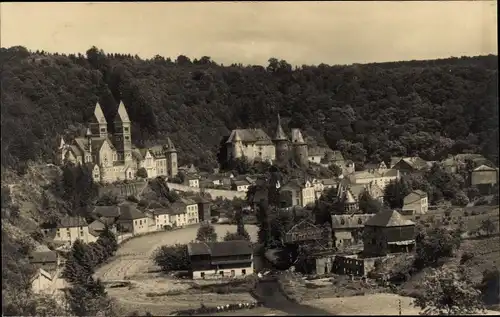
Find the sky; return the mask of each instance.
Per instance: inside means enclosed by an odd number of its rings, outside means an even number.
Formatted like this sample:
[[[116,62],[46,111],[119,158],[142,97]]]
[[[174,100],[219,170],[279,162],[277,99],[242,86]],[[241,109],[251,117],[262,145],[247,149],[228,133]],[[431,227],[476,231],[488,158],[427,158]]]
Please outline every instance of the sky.
[[[65,53],[83,53],[94,45],[108,53],[128,53],[149,59],[157,54],[175,59],[180,54],[193,58],[209,55],[215,62],[227,64],[236,63],[266,65],[270,57],[284,59],[293,65],[312,64],[343,64],[441,58],[493,54],[497,54],[497,1],[431,1],[393,2],[371,1],[347,2],[258,2],[230,2],[98,3],[0,3],[1,47],[21,45],[31,50]]]

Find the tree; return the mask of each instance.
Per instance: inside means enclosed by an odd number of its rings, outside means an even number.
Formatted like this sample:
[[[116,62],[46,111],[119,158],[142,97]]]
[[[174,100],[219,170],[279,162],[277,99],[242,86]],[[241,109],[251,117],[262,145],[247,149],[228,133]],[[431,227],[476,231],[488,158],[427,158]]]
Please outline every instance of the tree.
[[[469,203],[469,199],[465,193],[462,191],[460,190],[455,193],[455,197],[452,200],[452,204],[458,206],[464,207],[465,206]]]
[[[250,241],[250,237],[248,233],[245,228],[244,223],[242,210],[241,208],[237,210],[235,214],[235,221],[237,226],[237,230],[236,234],[241,237],[245,240]]]
[[[373,198],[367,190],[365,190],[361,195],[359,201],[359,209],[365,213],[367,214],[371,214],[378,213],[382,208],[382,204],[377,200]]]
[[[490,236],[498,230],[496,223],[490,218],[489,218],[482,221],[480,226],[479,229],[485,232],[486,232],[486,236]]]
[[[202,242],[216,242],[217,240],[217,234],[215,230],[214,226],[208,223],[202,223],[198,229],[197,233],[196,240]]]
[[[115,235],[110,229],[108,225],[106,225],[104,229],[99,236],[98,241],[97,239],[97,244],[103,246],[106,251],[106,259],[114,255],[115,253],[118,249],[118,243]]]
[[[415,299],[415,305],[423,310],[421,314],[430,315],[452,315],[475,314],[484,309],[483,305],[481,301],[480,292],[474,288],[472,283],[465,273],[460,271],[454,270],[450,268],[442,268],[437,270],[432,270],[431,273],[426,275],[422,286],[424,291]]]
[[[247,236],[239,234],[240,233],[234,232],[230,232],[228,230],[223,238],[224,241],[242,240],[249,241],[250,239],[247,232]]]
[[[267,246],[270,242],[271,236],[271,232],[269,212],[269,207],[266,201],[262,200],[259,204],[257,210],[256,216],[257,220],[257,225],[259,229],[258,232],[258,242]]]
[[[137,177],[144,178],[148,178],[148,174],[146,169],[145,168],[141,168],[139,169],[138,169],[137,173]]]
[[[95,280],[93,278],[82,284],[75,284],[67,290],[66,298],[73,313],[77,316],[95,316],[99,314],[104,314],[105,316],[109,316],[112,309],[111,301],[108,297],[104,286],[100,280]]]
[[[481,284],[478,287],[482,294],[484,302],[489,305],[492,305],[500,303],[500,272],[498,268],[494,267],[493,268],[487,269],[483,271],[483,276]]]
[[[65,265],[62,275],[67,281],[73,284],[85,284],[88,280],[92,278],[94,271],[93,263],[94,261],[91,256],[89,247],[82,242],[82,241],[78,239],[74,242],[68,258]]]
[[[404,204],[404,199],[411,191],[411,189],[407,183],[403,178],[398,180],[390,181],[384,190],[384,200],[388,205],[392,209],[398,208],[402,208]]]
[[[342,169],[336,164],[330,164],[328,167],[328,169],[332,171],[333,175],[336,177],[340,176],[342,173]]]
[[[417,245],[416,248],[416,257],[413,265],[418,269],[431,266],[437,266],[440,259],[447,257],[452,257],[454,253],[460,246],[461,242],[461,238],[458,232],[451,231],[443,227],[439,227],[426,230],[421,228],[416,238]]]
[[[118,196],[112,193],[107,193],[105,194],[104,194],[99,197],[98,198],[95,204],[97,206],[115,206],[119,204],[119,201]]]
[[[176,244],[172,246],[162,246],[157,249],[153,254],[153,258],[156,264],[165,272],[188,270],[190,269],[190,265],[188,252],[187,245],[183,244]]]

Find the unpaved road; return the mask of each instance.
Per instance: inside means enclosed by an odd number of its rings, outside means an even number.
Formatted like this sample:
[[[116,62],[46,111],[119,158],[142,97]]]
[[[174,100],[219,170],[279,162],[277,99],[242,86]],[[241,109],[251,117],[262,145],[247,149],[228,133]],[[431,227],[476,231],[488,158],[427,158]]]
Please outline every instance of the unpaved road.
[[[159,232],[134,238],[120,245],[115,257],[107,264],[98,269],[95,274],[95,278],[99,278],[104,282],[110,282],[127,280],[131,282],[132,287],[112,288],[106,289],[109,295],[125,306],[127,310],[149,311],[154,314],[165,315],[170,311],[186,307],[198,306],[201,300],[207,305],[224,303],[228,304],[234,302],[249,301],[253,300],[249,294],[224,295],[218,294],[202,294],[199,298],[183,295],[172,295],[151,297],[151,293],[161,293],[186,290],[190,287],[184,282],[170,279],[158,273],[150,273],[158,269],[151,258],[155,250],[162,245],[172,245],[178,243],[189,243],[195,239],[198,225],[172,231]],[[214,225],[220,241],[227,231],[236,232],[236,225]],[[244,226],[254,242],[257,237],[257,227],[250,225]]]

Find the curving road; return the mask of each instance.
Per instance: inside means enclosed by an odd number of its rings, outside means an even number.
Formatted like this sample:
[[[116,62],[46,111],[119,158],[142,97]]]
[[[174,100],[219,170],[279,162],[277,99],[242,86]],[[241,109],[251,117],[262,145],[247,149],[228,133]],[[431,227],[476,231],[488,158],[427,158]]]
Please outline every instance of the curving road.
[[[270,278],[265,280],[261,280],[257,285],[256,292],[258,299],[262,302],[265,307],[275,310],[279,310],[289,315],[315,315],[330,316],[332,314],[324,310],[310,306],[297,303],[288,299],[282,292],[276,278]]]

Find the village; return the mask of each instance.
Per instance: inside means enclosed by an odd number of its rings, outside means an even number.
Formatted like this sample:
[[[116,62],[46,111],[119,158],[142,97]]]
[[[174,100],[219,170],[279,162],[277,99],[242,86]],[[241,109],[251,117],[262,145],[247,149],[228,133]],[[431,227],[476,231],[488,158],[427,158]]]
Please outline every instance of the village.
[[[130,141],[130,121],[124,105],[120,103],[117,117],[126,137],[111,138],[101,130],[105,123],[98,103],[95,109],[95,119],[84,138],[68,142],[61,140],[61,164],[80,164],[89,168],[95,181],[103,184],[98,205],[85,207],[86,217],[65,217],[40,226],[48,246],[38,248],[29,259],[39,270],[32,282],[34,293],[46,293],[61,297],[68,284],[61,275],[67,255],[76,240],[88,244],[96,243],[104,230],[111,230],[120,246],[116,255],[95,272],[106,283],[110,295],[138,309],[162,314],[166,309],[172,312],[201,303],[212,306],[255,302],[256,294],[250,295],[249,289],[216,294],[192,290],[228,283],[227,279],[253,279],[270,270],[283,270],[289,274],[279,280],[285,292],[299,293],[298,289],[319,288],[323,297],[341,296],[336,288],[328,288],[324,281],[333,275],[344,276],[343,283],[356,285],[371,279],[376,284],[388,279],[380,271],[415,253],[418,225],[462,228],[462,238],[474,238],[486,230],[485,238],[498,233],[498,195],[494,198],[498,182],[498,168],[479,154],[458,154],[440,162],[429,162],[417,157],[393,157],[390,161],[367,164],[360,170],[339,152],[326,148],[308,148],[300,129],[292,129],[291,142],[284,132],[278,116],[275,136],[271,138],[261,129],[239,129],[232,132],[227,141],[228,159],[267,163],[271,166],[292,161],[297,168],[334,168],[338,175],[327,178],[301,177],[287,178],[278,173],[237,174],[230,171],[199,172],[195,165],[177,167],[177,153],[172,142],[149,149],[135,149]],[[419,189],[404,195],[400,208],[389,208],[386,189],[410,175],[426,175],[435,165],[450,174],[466,171],[468,185],[477,189],[477,194],[458,206],[444,201],[434,206],[428,193]],[[189,258],[189,282],[157,274],[151,261],[158,247],[185,243]],[[281,235],[281,245],[259,245],[257,216],[264,203],[270,205],[270,213],[289,215],[291,224]],[[245,214],[242,221],[252,240],[219,241],[226,232],[235,231],[238,224],[234,216],[239,213]],[[195,241],[202,226],[213,226],[219,238],[214,241]],[[320,222],[314,211],[323,203],[328,195],[332,205],[326,208],[327,220]],[[169,308],[155,306],[154,299],[160,296],[168,296],[172,302],[182,303]],[[379,207],[376,211],[369,211],[362,205],[367,196]],[[296,278],[297,273],[320,280],[319,285]],[[305,292],[299,301],[313,301],[319,298],[306,298]],[[270,201],[273,186],[279,195]],[[167,203],[159,203],[158,196],[168,197]],[[491,231],[484,223],[493,222]],[[156,291],[142,292],[153,287]]]

